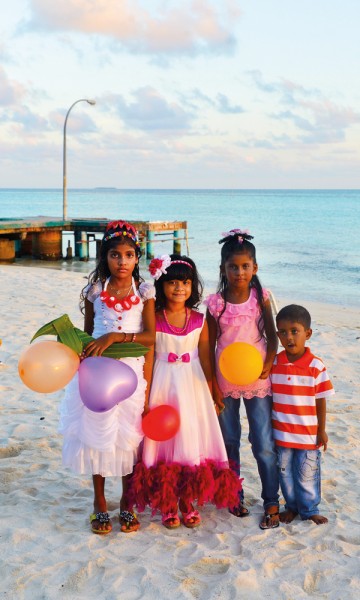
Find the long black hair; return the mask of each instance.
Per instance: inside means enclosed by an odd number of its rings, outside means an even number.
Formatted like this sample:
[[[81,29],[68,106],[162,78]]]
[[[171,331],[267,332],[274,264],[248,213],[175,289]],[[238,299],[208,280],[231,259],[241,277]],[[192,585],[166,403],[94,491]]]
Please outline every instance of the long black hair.
[[[166,299],[163,288],[164,281],[178,280],[180,281],[191,280],[192,286],[191,296],[185,301],[185,306],[189,308],[197,308],[202,299],[203,288],[203,284],[195,265],[194,261],[185,255],[171,254],[170,257],[172,262],[166,270],[166,274],[162,274],[159,279],[155,280],[156,295],[155,306],[155,311],[160,311],[166,307]]]
[[[85,299],[90,286],[99,281],[104,284],[107,278],[111,275],[108,264],[107,257],[109,250],[121,244],[126,244],[133,247],[137,257],[140,261],[142,254],[138,239],[138,232],[132,225],[124,221],[111,221],[107,226],[101,243],[99,256],[95,269],[88,275],[88,283],[82,290],[80,294],[80,311],[84,314]],[[143,281],[143,279],[140,275],[139,266],[139,262],[135,266],[132,274],[136,283]]]
[[[225,274],[225,263],[229,261],[234,254],[247,254],[255,264],[257,264],[256,255],[256,248],[250,240],[254,238],[249,234],[240,230],[232,230],[223,238],[219,240],[219,244],[223,244],[221,251],[220,278],[217,290],[224,299],[224,306],[217,320],[218,328],[221,336],[220,319],[226,309],[228,286],[228,281]],[[258,325],[260,338],[265,338],[265,304],[262,285],[256,273],[250,281],[250,288],[254,288],[256,292],[261,315]]]

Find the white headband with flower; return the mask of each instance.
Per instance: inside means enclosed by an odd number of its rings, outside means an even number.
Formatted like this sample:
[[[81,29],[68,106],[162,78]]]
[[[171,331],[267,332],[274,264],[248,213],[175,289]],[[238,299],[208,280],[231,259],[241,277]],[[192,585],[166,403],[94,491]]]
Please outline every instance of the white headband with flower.
[[[191,269],[194,267],[188,262],[184,260],[171,260],[171,257],[168,255],[162,255],[162,256],[152,259],[149,265],[149,271],[152,277],[157,281],[162,275],[167,273],[167,269],[170,265],[175,264],[183,264],[187,266]]]
[[[171,265],[171,259],[169,255],[163,255],[152,259],[149,265],[149,271],[151,275],[155,280],[159,279],[162,275],[167,273],[166,269]]]

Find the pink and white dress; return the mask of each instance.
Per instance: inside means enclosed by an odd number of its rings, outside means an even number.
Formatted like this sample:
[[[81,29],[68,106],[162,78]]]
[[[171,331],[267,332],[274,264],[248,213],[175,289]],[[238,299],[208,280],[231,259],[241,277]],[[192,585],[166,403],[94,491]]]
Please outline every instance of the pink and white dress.
[[[120,359],[135,371],[138,379],[138,385],[134,394],[108,411],[99,413],[89,410],[81,401],[77,373],[67,387],[60,409],[60,425],[59,430],[63,435],[63,464],[79,474],[99,474],[103,476],[122,476],[131,473],[138,456],[138,449],[143,437],[141,424],[145,398],[146,382],[143,375],[144,357],[128,357]],[[133,280],[134,295],[126,299],[130,308],[118,311],[101,301],[102,286],[99,281],[88,289],[87,298],[94,306],[94,324],[93,337],[97,338],[106,333],[113,332],[137,333],[143,330],[142,313],[145,300],[156,297],[153,284],[141,283],[138,290]],[[106,292],[108,280],[103,287]]]
[[[145,437],[141,463],[136,466],[134,480],[135,495],[134,499],[140,512],[148,503],[155,513],[157,508],[163,513],[174,511],[179,496],[193,502],[196,498],[200,506],[204,501],[213,503],[218,507],[238,505],[238,492],[241,488],[240,481],[229,468],[226,451],[212,398],[198,355],[198,347],[200,334],[204,324],[204,315],[192,309],[186,330],[178,333],[171,330],[162,315],[157,314],[156,325],[155,362],[149,404],[151,409],[163,404],[169,404],[179,412],[181,424],[178,433],[168,441],[158,442]]]
[[[255,383],[239,386],[231,383],[224,378],[221,373],[219,367],[219,357],[224,348],[235,342],[245,342],[257,348],[261,354],[264,361],[266,356],[267,346],[265,338],[260,338],[258,326],[261,315],[256,289],[251,287],[249,298],[246,302],[238,304],[233,304],[226,301],[226,310],[222,313],[225,303],[220,293],[212,294],[208,296],[204,302],[207,306],[210,313],[217,323],[220,315],[220,327],[217,328],[220,335],[217,340],[216,353],[216,377],[220,388],[224,397],[230,397],[237,399],[243,397],[247,399],[251,398],[255,396],[263,398],[271,393],[271,386],[270,379],[258,379]],[[268,300],[269,294],[267,290],[263,288],[263,293],[264,301]]]

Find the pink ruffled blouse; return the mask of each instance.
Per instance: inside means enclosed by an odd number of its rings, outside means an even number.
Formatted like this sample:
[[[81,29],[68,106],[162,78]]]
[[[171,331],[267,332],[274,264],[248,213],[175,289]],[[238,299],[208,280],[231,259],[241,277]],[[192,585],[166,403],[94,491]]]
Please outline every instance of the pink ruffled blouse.
[[[236,399],[243,397],[249,399],[254,396],[263,397],[271,393],[271,388],[270,379],[259,379],[254,383],[242,386],[238,386],[226,380],[222,375],[219,369],[219,357],[223,349],[230,344],[237,342],[245,342],[251,344],[259,350],[264,361],[266,356],[267,344],[264,338],[259,338],[259,333],[258,324],[261,317],[260,307],[259,307],[256,290],[251,288],[249,299],[246,302],[239,304],[226,303],[226,308],[220,319],[220,337],[218,337],[216,349],[216,375],[218,383],[224,397],[232,397]],[[219,292],[208,296],[204,302],[206,304],[209,311],[216,321],[224,308],[224,300]],[[265,302],[269,298],[269,294],[267,290],[263,288],[263,293]]]

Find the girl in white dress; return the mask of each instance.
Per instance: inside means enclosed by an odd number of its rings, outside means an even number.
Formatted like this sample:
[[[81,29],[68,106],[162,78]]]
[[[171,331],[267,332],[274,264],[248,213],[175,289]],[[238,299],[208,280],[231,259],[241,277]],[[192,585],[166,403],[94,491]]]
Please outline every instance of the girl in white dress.
[[[171,405],[178,411],[181,423],[178,433],[171,440],[158,442],[145,437],[141,464],[136,465],[131,484],[132,498],[141,513],[147,503],[154,511],[161,510],[163,526],[173,528],[180,526],[178,508],[182,514],[183,522],[186,527],[197,527],[201,521],[200,513],[192,505],[196,499],[199,507],[206,501],[214,503],[218,507],[234,506],[238,501],[238,492],[241,487],[240,480],[229,468],[226,451],[211,394],[211,374],[207,323],[203,314],[194,309],[201,301],[202,286],[194,262],[186,256],[174,255],[165,255],[152,261],[149,266],[150,272],[156,279],[156,330],[155,359],[149,405],[150,409],[165,404]]]
[[[135,371],[139,383],[133,395],[106,412],[92,412],[81,401],[77,374],[68,386],[61,408],[60,432],[64,435],[63,452],[63,464],[72,468],[76,473],[92,475],[94,491],[94,512],[89,516],[93,533],[108,534],[112,528],[105,496],[105,478],[109,476],[123,476],[123,493],[120,503],[120,524],[122,532],[130,532],[139,529],[139,523],[126,496],[128,481],[137,458],[138,448],[143,436],[141,422],[146,397],[149,391],[152,361],[145,357],[129,357],[120,359]],[[155,340],[154,287],[141,281],[139,270],[139,260],[141,253],[136,230],[131,224],[123,221],[113,221],[108,224],[102,242],[100,256],[96,269],[89,277],[89,283],[81,293],[82,307],[85,316],[84,330],[95,339],[84,348],[84,357],[101,355],[114,342],[136,342],[151,348]]]

